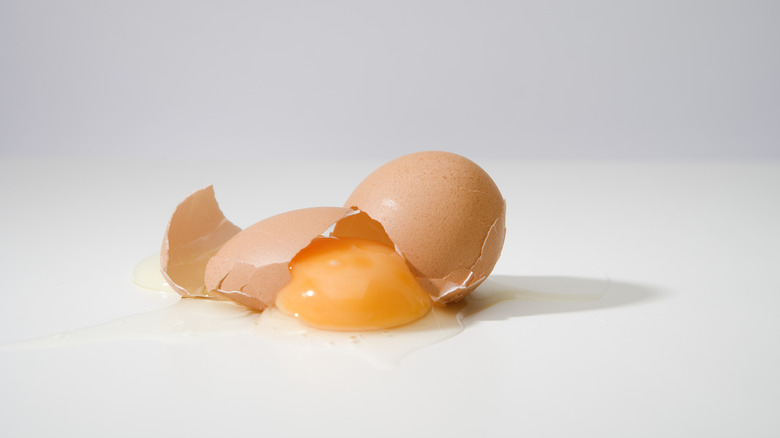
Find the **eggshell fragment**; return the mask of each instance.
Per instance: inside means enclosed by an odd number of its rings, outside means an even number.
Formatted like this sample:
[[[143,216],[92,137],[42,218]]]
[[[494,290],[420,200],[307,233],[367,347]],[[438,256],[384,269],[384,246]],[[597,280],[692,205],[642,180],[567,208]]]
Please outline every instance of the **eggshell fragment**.
[[[382,225],[390,238],[407,261],[420,282],[436,302],[449,303],[460,300],[473,290],[487,278],[499,258],[505,237],[505,202],[497,186],[488,174],[476,164],[464,157],[449,152],[429,151],[403,156],[384,165],[369,175],[355,190],[344,205],[357,208],[367,213]]]
[[[205,275],[206,289],[256,310],[261,310],[273,305],[277,294],[291,279],[288,266],[291,259],[315,238],[331,230],[329,235],[343,237],[363,237],[393,246],[382,226],[363,212],[348,208],[332,207],[317,207],[291,211],[268,218],[247,228],[225,243],[207,264]]]
[[[162,275],[171,287],[184,297],[205,296],[209,294],[204,285],[204,274],[208,260],[214,255],[223,244],[242,230],[227,220],[218,205],[214,195],[213,186],[208,186],[193,193],[178,205],[167,226],[164,236],[160,254]]]

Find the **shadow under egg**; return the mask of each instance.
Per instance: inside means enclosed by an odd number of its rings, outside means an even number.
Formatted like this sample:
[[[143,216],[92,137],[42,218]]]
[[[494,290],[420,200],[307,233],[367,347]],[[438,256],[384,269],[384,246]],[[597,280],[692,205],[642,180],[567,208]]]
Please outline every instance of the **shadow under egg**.
[[[496,321],[528,316],[594,310],[638,304],[661,298],[661,293],[651,286],[607,279],[558,276],[522,276],[492,275],[466,299],[467,304],[462,311],[462,316],[469,324],[480,321]]]

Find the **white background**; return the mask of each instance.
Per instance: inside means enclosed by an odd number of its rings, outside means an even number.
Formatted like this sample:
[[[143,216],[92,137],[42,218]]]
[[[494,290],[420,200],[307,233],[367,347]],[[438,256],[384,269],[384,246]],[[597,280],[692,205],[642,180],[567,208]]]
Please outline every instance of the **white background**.
[[[390,158],[419,149],[445,149],[475,158],[572,159],[664,159],[707,160],[780,158],[780,1],[383,1],[379,2],[349,1],[4,1],[0,1],[0,150],[3,156],[140,157],[175,159],[232,157],[271,158],[279,157]]]
[[[453,2],[0,1],[0,436],[164,437],[235,436],[433,437],[514,436],[545,437],[778,437],[780,429],[780,161],[780,1]],[[582,304],[528,299],[499,304],[466,320],[464,333],[412,353],[389,371],[340,352],[271,343],[250,335],[169,344],[146,339],[89,343],[73,347],[21,349],[16,342],[104,323],[166,305],[171,300],[136,287],[129,279],[134,265],[159,249],[165,225],[177,203],[194,190],[213,183],[224,214],[241,227],[282,211],[318,205],[341,205],[358,182],[386,160],[419,149],[446,149],[472,158],[493,176],[507,202],[507,239],[494,273],[519,282],[549,276],[573,295],[589,284],[605,285],[605,298]]]

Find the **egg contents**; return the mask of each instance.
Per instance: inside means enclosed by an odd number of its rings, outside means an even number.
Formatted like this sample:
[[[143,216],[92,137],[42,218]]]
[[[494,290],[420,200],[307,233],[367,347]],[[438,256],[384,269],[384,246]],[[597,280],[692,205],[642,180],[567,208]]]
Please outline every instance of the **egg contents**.
[[[431,299],[408,268],[405,261],[392,247],[366,239],[323,237],[316,239],[294,257],[290,263],[291,280],[277,295],[276,306],[285,313],[292,315],[317,328],[333,330],[375,330],[395,327],[407,324],[424,316],[431,309]]]
[[[338,331],[317,329],[272,307],[262,312],[253,311],[232,301],[219,301],[215,299],[181,299],[168,294],[175,292],[166,283],[159,269],[149,269],[155,262],[159,263],[159,253],[145,259],[134,269],[132,279],[139,287],[163,293],[144,294],[152,310],[100,324],[38,338],[0,345],[0,351],[57,348],[108,342],[141,340],[177,344],[189,344],[214,339],[251,335],[268,342],[300,347],[307,352],[327,351],[354,356],[384,370],[396,368],[404,357],[415,351],[459,334],[470,321],[495,320],[497,315],[528,315],[593,308],[591,303],[607,295],[611,282],[600,270],[576,260],[568,260],[564,257],[536,260],[525,268],[532,276],[492,276],[464,300],[445,306],[434,305],[426,315],[411,323],[389,330],[359,331]],[[525,303],[496,313],[482,314],[483,310],[501,302],[517,300]],[[612,301],[601,306],[619,305],[621,301]]]
[[[228,221],[219,210],[211,186],[195,192],[179,205],[166,230],[161,253],[162,272],[166,279],[183,297],[206,296],[229,299],[258,312],[274,305],[311,325],[332,330],[376,330],[407,324],[420,318],[430,311],[431,303],[450,304],[461,300],[483,282],[491,272],[501,252],[505,234],[505,203],[493,180],[474,162],[455,154],[433,151],[403,156],[379,168],[358,185],[343,207],[306,208],[276,215],[242,230]]]

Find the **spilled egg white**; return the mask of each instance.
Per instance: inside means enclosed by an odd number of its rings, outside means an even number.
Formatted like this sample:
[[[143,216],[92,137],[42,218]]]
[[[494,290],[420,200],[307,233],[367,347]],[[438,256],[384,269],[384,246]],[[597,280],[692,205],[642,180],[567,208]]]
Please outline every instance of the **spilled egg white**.
[[[592,268],[582,269],[581,264],[568,265],[559,259],[541,264],[542,269],[531,267],[531,272],[546,274],[540,277],[499,277],[498,281],[489,279],[463,301],[443,307],[437,307],[424,318],[408,325],[390,330],[366,332],[339,332],[319,330],[308,326],[272,308],[257,312],[233,302],[208,298],[181,298],[174,294],[158,270],[157,255],[152,255],[138,264],[132,273],[132,281],[140,287],[158,292],[156,304],[168,304],[164,308],[129,316],[98,325],[0,346],[0,351],[44,349],[129,340],[140,340],[178,344],[189,344],[211,339],[248,335],[257,337],[258,341],[296,345],[305,350],[325,350],[353,356],[380,369],[397,369],[403,358],[416,351],[454,336],[463,331],[464,319],[473,316],[498,303],[520,299],[531,305],[540,305],[551,308],[574,309],[605,297],[610,281]],[[571,277],[556,276],[561,270],[586,281],[577,281],[575,289],[571,285]],[[547,266],[555,266],[551,272]]]

